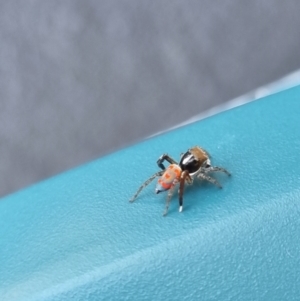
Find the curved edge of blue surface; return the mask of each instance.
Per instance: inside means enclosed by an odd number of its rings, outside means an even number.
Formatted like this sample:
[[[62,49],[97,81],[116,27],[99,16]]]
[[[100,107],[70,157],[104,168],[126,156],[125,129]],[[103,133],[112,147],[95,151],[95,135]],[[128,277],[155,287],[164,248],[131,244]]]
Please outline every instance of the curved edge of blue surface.
[[[300,87],[295,87],[167,133],[122,150],[6,197],[0,201],[0,292],[1,300],[222,300],[296,300],[300,294],[299,282],[300,176],[299,154],[300,146],[299,118],[300,114]],[[167,152],[175,158],[193,145],[201,145],[211,153],[213,164],[227,168],[232,174],[232,179],[222,175],[215,175],[224,187],[220,190],[208,183],[199,182],[187,188],[184,197],[184,211],[178,214],[178,202],[175,194],[167,218],[162,217],[166,198],[165,194],[154,195],[155,182],[144,190],[133,205],[128,202],[140,184],[157,170],[156,161],[161,154]]]

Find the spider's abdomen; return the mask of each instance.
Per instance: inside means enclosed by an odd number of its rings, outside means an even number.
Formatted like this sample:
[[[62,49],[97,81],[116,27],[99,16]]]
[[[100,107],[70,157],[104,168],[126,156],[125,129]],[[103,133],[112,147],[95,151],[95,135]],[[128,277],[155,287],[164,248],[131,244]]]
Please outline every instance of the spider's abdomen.
[[[162,191],[170,189],[175,179],[179,180],[182,171],[181,169],[178,165],[174,164],[171,164],[165,171],[163,175],[159,178],[156,188],[156,192],[158,193]]]

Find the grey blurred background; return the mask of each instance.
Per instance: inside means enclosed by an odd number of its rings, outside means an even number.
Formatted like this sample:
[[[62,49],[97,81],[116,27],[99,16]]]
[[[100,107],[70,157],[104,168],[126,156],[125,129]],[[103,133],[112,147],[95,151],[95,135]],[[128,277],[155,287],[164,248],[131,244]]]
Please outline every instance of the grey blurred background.
[[[1,0],[0,8],[0,196],[133,143],[149,135],[177,124],[211,107],[236,97],[258,87],[278,79],[300,67],[300,0],[257,0],[248,1],[232,0],[213,1],[207,0],[164,1],[160,0],[84,0],[47,1],[27,0]]]

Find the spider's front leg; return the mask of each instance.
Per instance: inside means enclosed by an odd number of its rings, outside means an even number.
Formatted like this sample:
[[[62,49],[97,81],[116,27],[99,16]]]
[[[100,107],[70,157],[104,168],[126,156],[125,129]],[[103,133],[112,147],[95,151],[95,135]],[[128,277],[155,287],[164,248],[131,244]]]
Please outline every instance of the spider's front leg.
[[[162,175],[164,171],[160,171],[154,174],[140,186],[135,195],[131,198],[129,202],[134,202],[137,197],[142,190],[144,188],[148,185],[157,177],[162,176]]]
[[[178,165],[178,163],[172,158],[167,154],[164,154],[160,156],[157,162],[158,167],[162,169],[163,170],[165,170],[165,167],[163,163],[165,160],[169,162],[170,164],[174,164]]]
[[[192,180],[190,176],[189,177],[189,173],[186,169],[185,171],[183,171],[180,178],[179,195],[179,212],[182,212],[183,208],[183,196],[185,184],[187,179],[189,179],[190,183]]]
[[[191,184],[192,180],[187,170],[183,172],[182,172],[180,177],[179,179],[175,179],[170,189],[169,189],[166,203],[166,207],[163,216],[166,216],[168,212],[168,211],[172,196],[173,196],[175,188],[179,182],[179,212],[182,212],[183,208],[183,194],[186,180],[188,180]]]

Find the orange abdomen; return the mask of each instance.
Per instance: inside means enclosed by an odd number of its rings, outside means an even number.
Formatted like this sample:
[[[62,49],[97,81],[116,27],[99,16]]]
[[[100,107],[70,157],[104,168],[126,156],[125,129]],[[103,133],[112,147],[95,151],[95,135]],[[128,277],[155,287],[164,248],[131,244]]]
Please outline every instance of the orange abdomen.
[[[181,169],[178,165],[174,164],[171,164],[166,170],[163,175],[159,178],[157,185],[157,189],[160,188],[159,190],[169,190],[172,185],[175,179],[179,180],[182,171]]]

